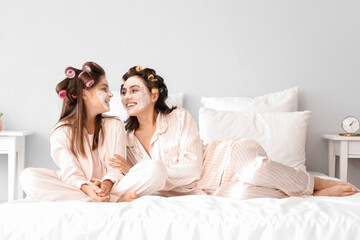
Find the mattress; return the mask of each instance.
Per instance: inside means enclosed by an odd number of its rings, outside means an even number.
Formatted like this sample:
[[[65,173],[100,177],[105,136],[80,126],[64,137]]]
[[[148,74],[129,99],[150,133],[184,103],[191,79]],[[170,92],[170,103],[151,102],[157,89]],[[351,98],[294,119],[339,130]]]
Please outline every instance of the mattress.
[[[97,203],[73,201],[63,202],[46,202],[26,200],[21,200],[0,204],[0,239],[48,239],[86,239],[90,240],[101,239],[111,240],[120,239],[149,239],[153,240],[192,239],[320,239],[355,239],[360,236],[360,193],[347,197],[319,197],[299,198],[293,197],[282,199],[263,198],[246,200],[240,200],[210,196],[185,196],[168,198],[157,196],[144,196],[130,203]]]

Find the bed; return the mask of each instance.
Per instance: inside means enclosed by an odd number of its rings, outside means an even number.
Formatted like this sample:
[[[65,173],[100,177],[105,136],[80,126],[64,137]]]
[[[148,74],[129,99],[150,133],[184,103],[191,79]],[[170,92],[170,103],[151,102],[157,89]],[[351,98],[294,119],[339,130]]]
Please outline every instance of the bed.
[[[64,239],[68,240],[86,239],[90,240],[101,239],[113,240],[118,239],[180,240],[187,239],[325,239],[356,239],[360,234],[360,193],[352,196],[343,198],[333,197],[288,198],[282,199],[261,198],[241,201],[234,199],[209,196],[186,196],[166,198],[157,196],[146,196],[129,203],[94,203],[73,201],[67,202],[48,202],[21,200],[0,204],[0,239]]]
[[[241,200],[211,196],[183,196],[166,198],[158,196],[144,196],[130,203],[96,203],[75,201],[61,202],[50,202],[26,200],[19,200],[6,203],[0,205],[0,239],[89,239],[152,239],[160,240],[191,239],[339,239],[354,239],[360,236],[360,192],[350,197],[319,197],[299,198],[293,197],[282,199],[265,198]],[[205,143],[229,137],[234,138],[239,135],[255,139],[261,143],[272,158],[285,164],[305,170],[305,145],[307,124],[310,114],[307,110],[299,114],[297,107],[297,87],[288,90],[251,99],[246,98],[224,99],[202,97],[202,107],[199,114],[199,124],[200,134]],[[169,96],[174,105],[181,106],[183,95]],[[296,142],[291,142],[291,146],[283,148],[295,134]],[[237,127],[239,131],[227,131],[229,126]],[[276,142],[281,144],[272,145],[268,142]],[[123,117],[125,113],[118,113],[116,115]],[[281,125],[281,130],[276,128]]]

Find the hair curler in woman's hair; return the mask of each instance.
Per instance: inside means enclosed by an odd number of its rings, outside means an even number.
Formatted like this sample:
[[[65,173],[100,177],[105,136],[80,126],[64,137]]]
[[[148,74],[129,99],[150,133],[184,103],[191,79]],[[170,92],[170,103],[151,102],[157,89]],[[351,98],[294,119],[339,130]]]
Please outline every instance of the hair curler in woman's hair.
[[[172,110],[176,108],[176,107],[169,108],[165,101],[168,97],[168,90],[165,83],[163,78],[161,76],[157,75],[155,70],[150,68],[143,68],[140,66],[134,66],[127,71],[122,77],[123,84],[131,77],[137,76],[143,79],[144,82],[150,93],[154,93],[158,94],[158,98],[155,104],[155,110],[164,114],[169,114]],[[136,130],[139,126],[137,118],[134,116],[130,116],[125,122],[125,128],[129,131]],[[125,84],[121,85],[121,89],[125,86],[123,85]]]
[[[154,79],[154,75],[152,74],[151,74],[146,78],[150,81],[152,81]]]

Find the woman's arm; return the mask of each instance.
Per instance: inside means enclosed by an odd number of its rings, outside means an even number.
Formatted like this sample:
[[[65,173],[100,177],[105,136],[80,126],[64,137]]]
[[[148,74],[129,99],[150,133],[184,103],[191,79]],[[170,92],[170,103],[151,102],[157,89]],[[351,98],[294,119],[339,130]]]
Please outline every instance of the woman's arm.
[[[178,150],[179,154],[174,164],[168,165],[166,166],[167,172],[167,179],[164,191],[168,191],[180,186],[185,186],[192,183],[200,178],[202,169],[203,149],[202,141],[200,139],[196,124],[190,114],[185,110],[177,110],[180,111],[175,117],[178,124],[168,127],[173,127],[178,128],[177,134],[169,137],[168,141],[178,143]],[[122,171],[125,175],[131,167],[129,163],[124,158],[117,156],[110,160],[110,165],[115,168]],[[164,159],[171,158],[163,147],[162,154]]]
[[[180,138],[179,145],[179,154],[177,162],[171,166],[167,167],[167,182],[165,186],[164,190],[167,191],[179,186],[184,186],[192,183],[200,178],[202,169],[203,147],[195,121],[187,110],[183,110],[180,113],[184,116],[179,116],[179,119],[184,119],[178,124],[179,130],[179,135],[173,137]]]
[[[126,159],[126,140],[127,142],[126,136],[126,132],[124,127],[120,120],[116,120],[115,129],[112,130],[116,132],[115,138],[115,142],[112,144],[115,144],[114,149],[114,156],[117,155],[123,158],[124,159]],[[114,183],[114,185],[118,183],[123,177],[124,176],[120,170],[116,168],[114,168],[109,164],[107,164],[107,174],[103,177],[102,181],[109,180]],[[110,159],[106,159],[106,161],[108,160]]]

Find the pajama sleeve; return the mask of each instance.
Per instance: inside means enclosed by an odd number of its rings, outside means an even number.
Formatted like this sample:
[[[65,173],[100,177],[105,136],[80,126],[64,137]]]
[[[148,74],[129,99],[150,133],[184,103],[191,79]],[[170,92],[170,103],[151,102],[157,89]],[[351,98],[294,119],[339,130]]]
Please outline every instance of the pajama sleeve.
[[[114,145],[114,149],[113,153],[110,153],[113,158],[115,153],[116,154],[126,159],[126,141],[127,141],[125,128],[120,120],[114,120],[115,122],[115,129],[112,130],[115,132],[115,137],[112,142],[111,142],[107,144],[112,144]],[[121,172],[121,171],[112,167],[107,164],[107,174],[103,177],[102,181],[107,180],[113,181],[114,185],[118,183],[124,176]]]
[[[81,168],[79,161],[71,151],[70,148],[70,137],[66,133],[67,127],[63,126],[58,128],[52,133],[50,138],[51,150],[51,155],[53,159],[56,164],[60,169],[62,178],[63,181],[76,187],[80,189],[82,185],[90,182],[86,178],[84,173]]]
[[[190,184],[199,179],[201,175],[202,167],[202,161],[203,147],[202,142],[200,139],[198,130],[195,122],[188,111],[182,109],[178,117],[179,121],[178,127],[179,129],[178,136],[173,136],[175,141],[180,138],[179,142],[179,153],[178,158],[176,163],[171,166],[167,168],[167,182],[164,189],[166,191],[172,190],[173,188]]]

